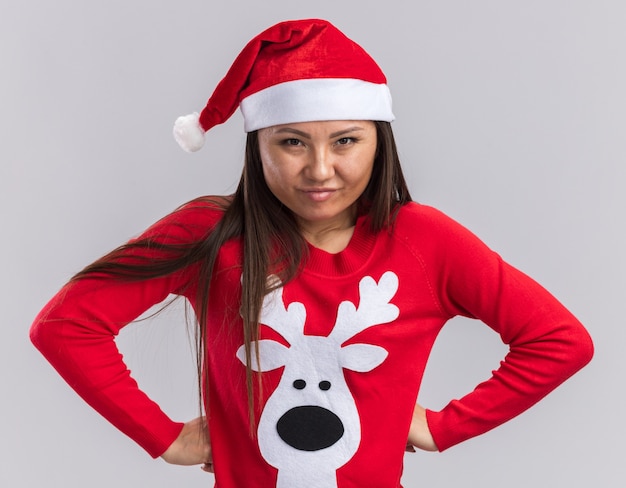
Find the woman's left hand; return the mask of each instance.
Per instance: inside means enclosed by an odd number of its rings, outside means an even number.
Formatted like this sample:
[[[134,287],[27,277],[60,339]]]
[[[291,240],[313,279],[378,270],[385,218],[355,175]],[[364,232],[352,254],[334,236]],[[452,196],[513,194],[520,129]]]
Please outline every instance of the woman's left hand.
[[[406,452],[415,452],[415,448],[427,451],[439,451],[432,436],[426,420],[426,410],[420,405],[416,403],[414,410],[407,441]]]

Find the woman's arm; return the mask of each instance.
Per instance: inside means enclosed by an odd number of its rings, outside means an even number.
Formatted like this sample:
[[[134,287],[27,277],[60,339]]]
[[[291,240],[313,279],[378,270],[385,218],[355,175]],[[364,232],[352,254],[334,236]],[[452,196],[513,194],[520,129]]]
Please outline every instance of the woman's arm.
[[[71,387],[90,405],[120,430],[133,439],[154,457],[161,455],[180,433],[183,425],[172,421],[138,386],[124,362],[115,342],[115,338],[122,327],[168,296],[169,288],[164,280],[153,280],[149,283],[120,283],[110,278],[100,279],[87,278],[66,285],[42,310],[31,327],[30,336],[33,343]]]
[[[510,350],[492,376],[462,398],[452,401],[439,412],[426,410],[427,425],[439,450],[444,450],[464,440],[483,433],[513,418],[536,403],[590,361],[593,353],[593,345],[589,335],[580,322],[553,296],[535,281],[504,261],[468,230],[434,209],[425,209],[423,217],[429,226],[421,232],[430,239],[422,239],[423,258],[442,309],[449,316],[459,315],[479,319],[497,332]]]
[[[171,420],[137,385],[116,346],[115,339],[121,328],[138,317],[154,305],[162,302],[170,294],[181,294],[186,287],[190,278],[189,270],[185,269],[162,277],[139,281],[113,277],[100,273],[98,277],[88,275],[66,285],[41,311],[31,327],[30,336],[33,343],[75,391],[88,403],[119,429],[133,439],[154,457],[162,455],[182,433],[183,424]],[[216,219],[215,212],[207,214],[206,207],[190,205],[161,220],[143,234],[164,243],[179,243],[199,238]],[[134,249],[131,259],[144,259],[148,262],[159,253],[156,247],[140,250]]]

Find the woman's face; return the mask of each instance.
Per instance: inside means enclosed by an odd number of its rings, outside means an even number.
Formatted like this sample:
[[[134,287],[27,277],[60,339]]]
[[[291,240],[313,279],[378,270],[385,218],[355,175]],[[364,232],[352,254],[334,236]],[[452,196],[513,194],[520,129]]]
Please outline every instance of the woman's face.
[[[317,229],[336,228],[343,229],[353,226],[356,216],[356,202],[365,189],[371,177],[377,145],[376,125],[370,121],[323,121],[287,124],[259,130],[259,145],[265,179],[272,193],[295,214],[303,230],[313,232]]]

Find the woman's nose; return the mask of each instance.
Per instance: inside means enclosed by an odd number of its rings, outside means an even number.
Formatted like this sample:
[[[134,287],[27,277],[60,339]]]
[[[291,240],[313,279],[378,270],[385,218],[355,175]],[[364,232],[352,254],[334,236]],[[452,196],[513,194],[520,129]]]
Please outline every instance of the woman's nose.
[[[307,177],[315,181],[324,181],[330,179],[334,174],[334,164],[332,155],[329,150],[321,149],[312,150],[307,169]]]

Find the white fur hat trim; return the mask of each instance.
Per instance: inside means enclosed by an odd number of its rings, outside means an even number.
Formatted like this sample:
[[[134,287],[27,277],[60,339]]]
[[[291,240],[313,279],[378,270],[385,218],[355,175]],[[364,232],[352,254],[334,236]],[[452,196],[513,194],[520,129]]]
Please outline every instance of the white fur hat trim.
[[[175,122],[173,130],[173,134],[175,139],[182,149],[188,152],[195,152],[203,147],[205,140],[205,132],[199,123],[199,114],[195,111],[194,113],[179,117]]]

